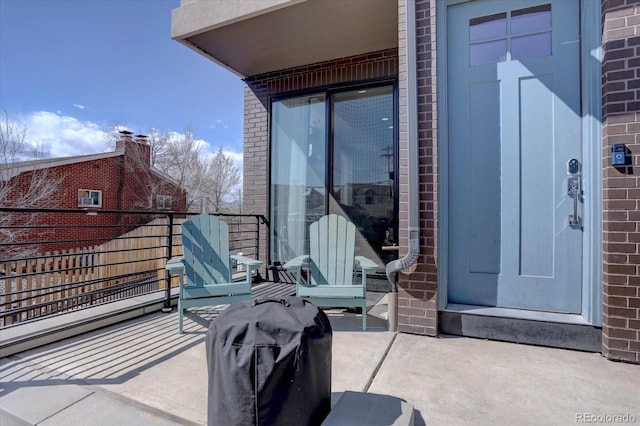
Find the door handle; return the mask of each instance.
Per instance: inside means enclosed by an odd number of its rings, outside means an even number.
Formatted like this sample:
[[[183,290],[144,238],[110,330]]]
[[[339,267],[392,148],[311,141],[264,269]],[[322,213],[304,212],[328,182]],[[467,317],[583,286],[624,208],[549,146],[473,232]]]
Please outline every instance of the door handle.
[[[580,187],[580,181],[578,177],[568,177],[568,183],[567,194],[573,198],[573,214],[569,214],[569,226],[578,226],[580,222],[578,215],[578,202]]]

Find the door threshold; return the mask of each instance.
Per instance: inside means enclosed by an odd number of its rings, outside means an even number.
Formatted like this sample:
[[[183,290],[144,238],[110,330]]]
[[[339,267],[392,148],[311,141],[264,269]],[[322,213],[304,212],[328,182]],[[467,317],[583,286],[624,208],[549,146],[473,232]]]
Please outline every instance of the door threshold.
[[[445,310],[438,312],[438,328],[441,333],[494,340],[585,351],[590,352],[602,352],[602,329],[590,324],[579,315],[544,312],[457,304],[449,304]]]
[[[579,314],[573,314],[549,312],[509,308],[481,306],[477,305],[453,304],[449,304],[443,311],[460,312],[477,315],[523,319],[534,321],[540,321],[562,323],[584,325],[592,325]]]

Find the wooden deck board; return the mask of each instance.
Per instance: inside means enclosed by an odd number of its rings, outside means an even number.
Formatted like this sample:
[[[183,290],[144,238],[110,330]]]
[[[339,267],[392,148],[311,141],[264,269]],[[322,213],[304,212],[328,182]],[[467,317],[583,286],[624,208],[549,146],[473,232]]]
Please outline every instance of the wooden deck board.
[[[252,288],[252,299],[265,298],[270,298],[279,299],[286,296],[294,296],[296,293],[296,289],[295,285],[290,284],[278,283],[266,282],[258,285]]]

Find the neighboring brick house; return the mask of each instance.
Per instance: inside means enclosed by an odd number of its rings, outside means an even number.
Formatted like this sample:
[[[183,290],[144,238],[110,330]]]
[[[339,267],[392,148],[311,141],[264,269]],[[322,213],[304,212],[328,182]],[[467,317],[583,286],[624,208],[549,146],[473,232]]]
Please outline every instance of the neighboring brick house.
[[[341,2],[281,0],[254,2],[183,0],[172,16],[172,37],[240,76],[245,81],[244,150],[244,211],[268,215],[271,235],[263,235],[263,258],[278,262],[298,253],[304,245],[290,243],[285,233],[323,212],[343,213],[363,229],[372,218],[381,223],[385,238],[367,238],[376,254],[398,243],[400,257],[409,252],[409,228],[419,228],[420,255],[414,270],[399,274],[398,331],[432,336],[447,333],[601,352],[610,359],[640,363],[640,17],[640,2],[633,0],[523,0],[506,2],[493,0],[352,0]],[[374,197],[380,209],[361,205],[373,197],[357,197],[357,186],[388,187],[389,197]]]
[[[46,171],[46,175],[57,189],[51,198],[29,207],[38,208],[79,210],[84,208],[90,213],[95,212],[100,214],[57,213],[41,214],[37,218],[39,229],[20,234],[21,241],[38,242],[38,251],[64,250],[97,245],[117,237],[152,219],[153,215],[127,214],[133,212],[186,211],[186,193],[175,180],[151,167],[151,147],[141,135],[133,139],[130,132],[125,131],[117,142],[115,152],[31,161],[6,165],[2,176],[9,179],[8,186],[12,190],[5,199],[4,207],[14,207],[18,194],[28,189],[34,175]],[[20,223],[26,217],[16,213],[9,213]]]

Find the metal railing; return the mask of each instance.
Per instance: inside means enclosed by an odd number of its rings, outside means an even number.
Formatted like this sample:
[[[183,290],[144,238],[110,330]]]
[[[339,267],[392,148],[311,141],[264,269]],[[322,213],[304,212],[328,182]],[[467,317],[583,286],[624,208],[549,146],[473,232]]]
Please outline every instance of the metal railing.
[[[167,259],[182,252],[180,233],[182,224],[193,212],[41,209],[0,208],[0,328],[38,319],[51,315],[73,311],[114,301],[156,292],[163,292],[164,308],[170,308],[171,288],[178,285],[177,277],[170,278],[164,269]],[[269,225],[263,215],[218,214],[229,226],[231,252],[259,259],[261,228]]]

